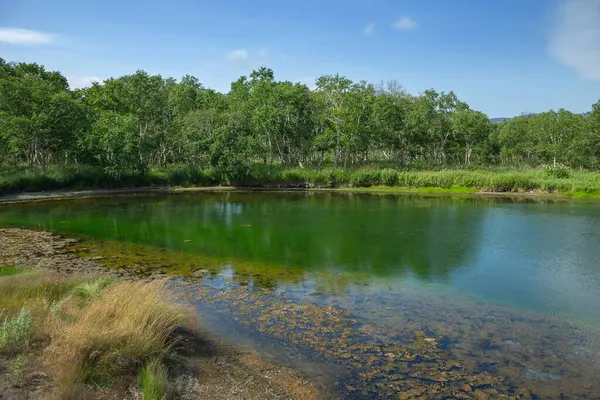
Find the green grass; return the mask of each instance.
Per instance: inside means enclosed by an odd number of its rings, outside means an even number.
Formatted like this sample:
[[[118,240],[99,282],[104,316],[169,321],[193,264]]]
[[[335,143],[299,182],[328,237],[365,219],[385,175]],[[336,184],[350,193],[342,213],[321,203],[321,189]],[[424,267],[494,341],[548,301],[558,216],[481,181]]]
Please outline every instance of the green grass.
[[[436,192],[457,192],[466,193],[474,191],[504,193],[530,192],[562,194],[575,198],[593,199],[600,198],[600,172],[569,170],[565,175],[548,174],[548,167],[535,169],[483,168],[428,170],[400,170],[384,168],[336,169],[331,168],[313,169],[289,168],[254,164],[245,176],[232,183],[236,187],[299,187],[322,188],[354,188],[387,187],[410,189],[422,189],[429,193]],[[165,186],[174,187],[204,187],[228,185],[229,181],[214,169],[175,165],[161,168],[151,169],[146,175],[126,174],[116,179],[105,174],[102,169],[87,167],[75,167],[67,169],[50,169],[47,176],[35,171],[24,170],[5,173],[0,177],[0,194],[30,191],[50,190],[109,189],[113,188]]]
[[[158,360],[152,360],[144,367],[140,374],[139,381],[143,400],[164,400],[168,398],[169,390],[169,384],[166,367]]]
[[[10,276],[20,274],[25,272],[26,270],[20,268],[10,267],[0,267],[0,277],[3,276]]]
[[[0,352],[6,352],[12,354],[18,353],[28,348],[29,345],[32,339],[33,331],[33,322],[29,311],[24,308],[18,313],[18,315],[12,318],[6,317],[0,323]]]

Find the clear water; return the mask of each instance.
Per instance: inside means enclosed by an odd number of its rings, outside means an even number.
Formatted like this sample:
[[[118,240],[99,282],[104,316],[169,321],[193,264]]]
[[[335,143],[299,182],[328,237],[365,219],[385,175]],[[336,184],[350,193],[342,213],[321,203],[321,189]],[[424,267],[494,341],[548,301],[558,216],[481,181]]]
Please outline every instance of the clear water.
[[[271,337],[279,337],[319,353],[309,336],[303,336],[302,315],[313,311],[296,309],[294,330],[304,341],[259,322],[261,309],[273,312],[272,304],[299,304],[345,311],[359,335],[348,334],[347,343],[333,343],[339,348],[346,346],[358,362],[348,370],[357,369],[365,349],[356,346],[374,342],[385,345],[410,341],[416,332],[428,337],[449,359],[458,361],[464,370],[501,377],[512,394],[516,388],[526,388],[539,398],[600,398],[598,379],[600,368],[600,204],[583,203],[525,203],[492,199],[325,193],[257,193],[230,192],[164,196],[133,196],[0,206],[0,226],[35,228],[98,240],[157,249],[169,254],[185,254],[188,259],[214,260],[231,279],[233,289],[241,281],[247,297],[260,293],[260,299],[246,304],[233,297],[219,307],[242,322],[251,308],[254,318],[246,318],[245,325]],[[339,350],[328,353],[329,361],[347,357]],[[377,390],[359,392],[365,397],[376,396]],[[363,385],[375,385],[374,379],[364,379]],[[388,383],[384,372],[377,382]],[[432,384],[427,377],[422,385]],[[208,299],[198,296],[198,303]],[[404,371],[408,380],[412,373]]]

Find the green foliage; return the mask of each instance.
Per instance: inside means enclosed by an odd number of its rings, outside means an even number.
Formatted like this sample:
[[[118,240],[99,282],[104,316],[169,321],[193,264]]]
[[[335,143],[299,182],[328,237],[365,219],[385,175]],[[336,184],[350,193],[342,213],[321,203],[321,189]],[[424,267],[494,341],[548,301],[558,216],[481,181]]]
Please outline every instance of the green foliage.
[[[25,270],[21,268],[9,267],[0,267],[0,277],[3,276],[10,276],[20,274],[25,272]]]
[[[550,165],[546,165],[542,167],[546,176],[550,178],[561,179],[567,179],[571,177],[571,173],[569,168],[562,164],[552,164]]]
[[[16,353],[24,350],[29,346],[33,331],[33,321],[28,311],[23,308],[16,317],[10,319],[6,316],[0,327],[0,351],[3,351],[11,353]]]
[[[24,378],[25,368],[27,363],[27,359],[25,355],[19,353],[14,359],[9,362],[8,368],[10,372],[10,375],[15,385],[21,386],[24,382]]]
[[[101,277],[90,281],[81,283],[74,287],[71,294],[75,297],[83,301],[89,301],[99,297],[103,289],[104,289],[113,283],[112,279],[105,277]]]
[[[232,83],[230,91],[225,94],[206,88],[194,77],[187,75],[178,81],[138,70],[133,74],[110,79],[86,89],[70,90],[64,76],[36,64],[8,63],[0,61],[0,193],[69,188],[104,188],[157,185],[274,184],[288,183],[321,186],[341,186],[403,185],[407,177],[397,177],[391,168],[401,171],[456,169],[479,169],[499,166],[525,169],[550,164],[563,164],[574,169],[600,169],[600,101],[586,114],[576,114],[560,109],[533,115],[525,115],[494,125],[485,114],[471,108],[453,92],[438,92],[432,89],[414,97],[393,81],[376,86],[364,81],[355,82],[341,75],[325,75],[316,79],[316,88],[311,91],[305,84],[277,80],[272,69],[260,68]],[[501,181],[487,183],[487,188],[537,186],[513,177],[502,177]],[[438,176],[429,183],[448,185]],[[258,170],[257,163],[271,168]],[[552,183],[548,187],[564,187]],[[303,169],[319,171],[307,173]]]
[[[139,382],[143,400],[167,400],[169,393],[169,384],[166,367],[158,360],[153,360],[147,364],[142,370],[139,377]]]

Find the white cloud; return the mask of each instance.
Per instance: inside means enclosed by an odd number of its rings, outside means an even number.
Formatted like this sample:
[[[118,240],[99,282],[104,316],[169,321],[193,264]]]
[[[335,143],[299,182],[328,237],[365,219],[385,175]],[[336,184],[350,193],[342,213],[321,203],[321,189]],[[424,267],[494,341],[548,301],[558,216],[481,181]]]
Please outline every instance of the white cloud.
[[[239,49],[237,50],[233,50],[226,54],[225,58],[229,61],[247,61],[250,56],[250,52],[244,49]]]
[[[105,79],[99,77],[91,76],[68,76],[67,78],[69,82],[70,87],[73,88],[79,88],[90,87],[95,82],[101,82]]]
[[[0,42],[16,45],[29,45],[50,44],[56,40],[56,35],[48,33],[25,29],[10,27],[0,27]]]
[[[576,70],[582,78],[592,80],[600,80],[600,0],[562,0],[559,6],[549,33],[547,52],[559,62]]]
[[[367,35],[373,34],[374,33],[375,25],[374,23],[369,23],[363,28],[362,32]]]
[[[417,24],[411,17],[407,16],[403,16],[397,20],[393,25],[394,28],[400,30],[409,30],[416,29],[418,25]]]
[[[239,49],[228,52],[225,56],[225,60],[230,63],[235,64],[241,67],[248,68],[253,66],[257,66],[265,63],[269,55],[267,48],[260,48],[259,50],[255,51],[244,49]]]

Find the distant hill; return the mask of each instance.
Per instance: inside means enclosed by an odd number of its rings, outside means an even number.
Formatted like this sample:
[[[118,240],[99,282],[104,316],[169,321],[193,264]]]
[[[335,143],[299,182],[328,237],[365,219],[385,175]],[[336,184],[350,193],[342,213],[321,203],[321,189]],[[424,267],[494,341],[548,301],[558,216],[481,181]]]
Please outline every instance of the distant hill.
[[[493,123],[498,123],[510,120],[514,118],[502,117],[498,117],[494,118],[490,118],[490,121]]]

